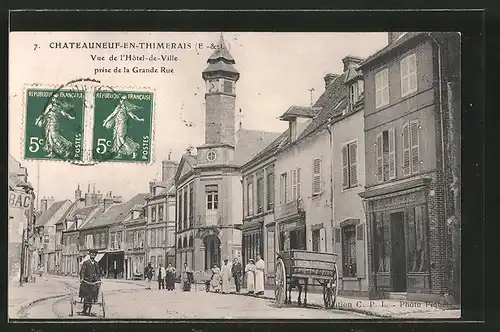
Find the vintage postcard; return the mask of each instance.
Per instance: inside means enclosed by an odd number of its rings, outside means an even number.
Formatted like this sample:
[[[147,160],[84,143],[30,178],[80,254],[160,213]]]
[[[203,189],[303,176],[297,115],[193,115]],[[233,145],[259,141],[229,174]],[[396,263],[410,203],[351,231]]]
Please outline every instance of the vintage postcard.
[[[100,320],[140,319],[413,319],[459,318],[461,314],[460,85],[460,33],[436,32],[320,33],[242,32],[51,32],[11,32],[9,36],[9,319]]]

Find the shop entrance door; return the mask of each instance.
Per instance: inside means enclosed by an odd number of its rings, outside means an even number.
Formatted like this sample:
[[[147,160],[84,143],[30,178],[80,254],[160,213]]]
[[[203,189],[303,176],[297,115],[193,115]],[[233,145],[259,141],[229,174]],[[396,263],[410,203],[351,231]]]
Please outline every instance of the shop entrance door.
[[[407,287],[406,282],[406,260],[405,249],[404,226],[404,213],[402,212],[390,213],[391,230],[392,258],[391,270],[393,287],[393,291],[398,292],[405,292]]]

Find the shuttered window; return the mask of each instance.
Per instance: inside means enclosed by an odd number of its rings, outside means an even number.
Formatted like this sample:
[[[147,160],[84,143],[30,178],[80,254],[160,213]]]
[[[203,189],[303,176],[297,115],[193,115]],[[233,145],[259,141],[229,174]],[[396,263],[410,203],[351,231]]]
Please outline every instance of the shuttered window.
[[[292,200],[296,200],[300,198],[300,168],[299,168],[292,170]]]
[[[391,128],[380,133],[376,137],[375,150],[376,154],[377,180],[381,182],[396,178],[396,165],[395,132],[393,128]]]
[[[342,148],[342,184],[344,189],[356,187],[358,183],[357,180],[357,142],[350,142],[352,143],[345,144]]]
[[[248,206],[248,211],[247,211],[249,216],[253,215],[253,183],[248,183],[247,188]]]
[[[287,203],[288,195],[287,190],[288,192],[288,184],[287,173],[282,173],[280,176],[280,204],[282,204]]]
[[[382,107],[383,106],[389,104],[389,86],[388,73],[388,69],[384,69],[380,71],[375,75],[375,84],[376,108]]]
[[[313,169],[312,190],[312,194],[315,195],[320,195],[321,193],[321,158],[315,158],[313,161]]]
[[[320,250],[320,229],[318,229],[312,231],[312,251],[317,252],[321,251]]]
[[[395,133],[393,128],[392,128],[388,130],[388,142],[389,148],[388,146],[389,154],[388,156],[389,160],[389,179],[393,179],[396,178],[396,167],[395,146]]]
[[[412,174],[418,173],[419,171],[419,166],[420,162],[419,155],[419,125],[418,120],[412,120],[414,121],[410,121],[410,144],[411,166],[411,170]]]
[[[365,268],[366,270],[365,263],[365,226],[364,224],[360,224],[356,226],[356,273],[357,277],[364,277],[365,275]]]
[[[419,124],[418,120],[413,120],[408,122],[403,125],[403,174],[408,175],[418,173],[420,169],[419,143],[420,135],[419,130],[420,132]]]
[[[258,178],[257,179],[257,213],[262,213],[264,209],[264,183],[263,174],[260,174]]]
[[[339,276],[343,275],[342,272],[343,269],[342,264],[342,251],[341,238],[342,240],[341,232],[341,228],[338,227],[334,227],[333,232],[333,252],[337,254],[338,255],[337,260],[337,266],[339,274]]]
[[[417,91],[417,75],[416,56],[415,54],[411,54],[401,60],[400,64],[401,78],[401,96],[404,97],[408,95]]]
[[[272,210],[274,207],[274,188],[275,184],[274,177],[274,173],[268,173],[267,176],[267,210]]]

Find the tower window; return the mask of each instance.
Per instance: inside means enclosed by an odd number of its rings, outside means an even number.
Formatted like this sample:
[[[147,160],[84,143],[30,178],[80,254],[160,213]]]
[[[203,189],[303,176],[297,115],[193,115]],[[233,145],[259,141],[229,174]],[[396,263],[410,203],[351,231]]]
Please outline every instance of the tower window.
[[[226,93],[233,94],[234,92],[233,82],[228,80],[224,80],[223,85],[223,89],[224,93]]]

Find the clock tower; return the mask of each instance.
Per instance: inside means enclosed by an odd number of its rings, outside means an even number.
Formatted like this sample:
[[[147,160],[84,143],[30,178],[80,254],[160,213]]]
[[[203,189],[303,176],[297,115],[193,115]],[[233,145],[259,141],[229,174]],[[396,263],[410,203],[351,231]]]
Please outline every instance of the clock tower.
[[[207,62],[208,66],[202,73],[202,77],[206,83],[205,99],[206,103],[205,134],[205,144],[198,148],[202,155],[203,162],[224,162],[231,158],[234,150],[236,125],[235,120],[236,115],[235,110],[235,83],[238,81],[240,73],[232,66],[236,63],[226,47],[222,33],[218,47],[210,57]]]

